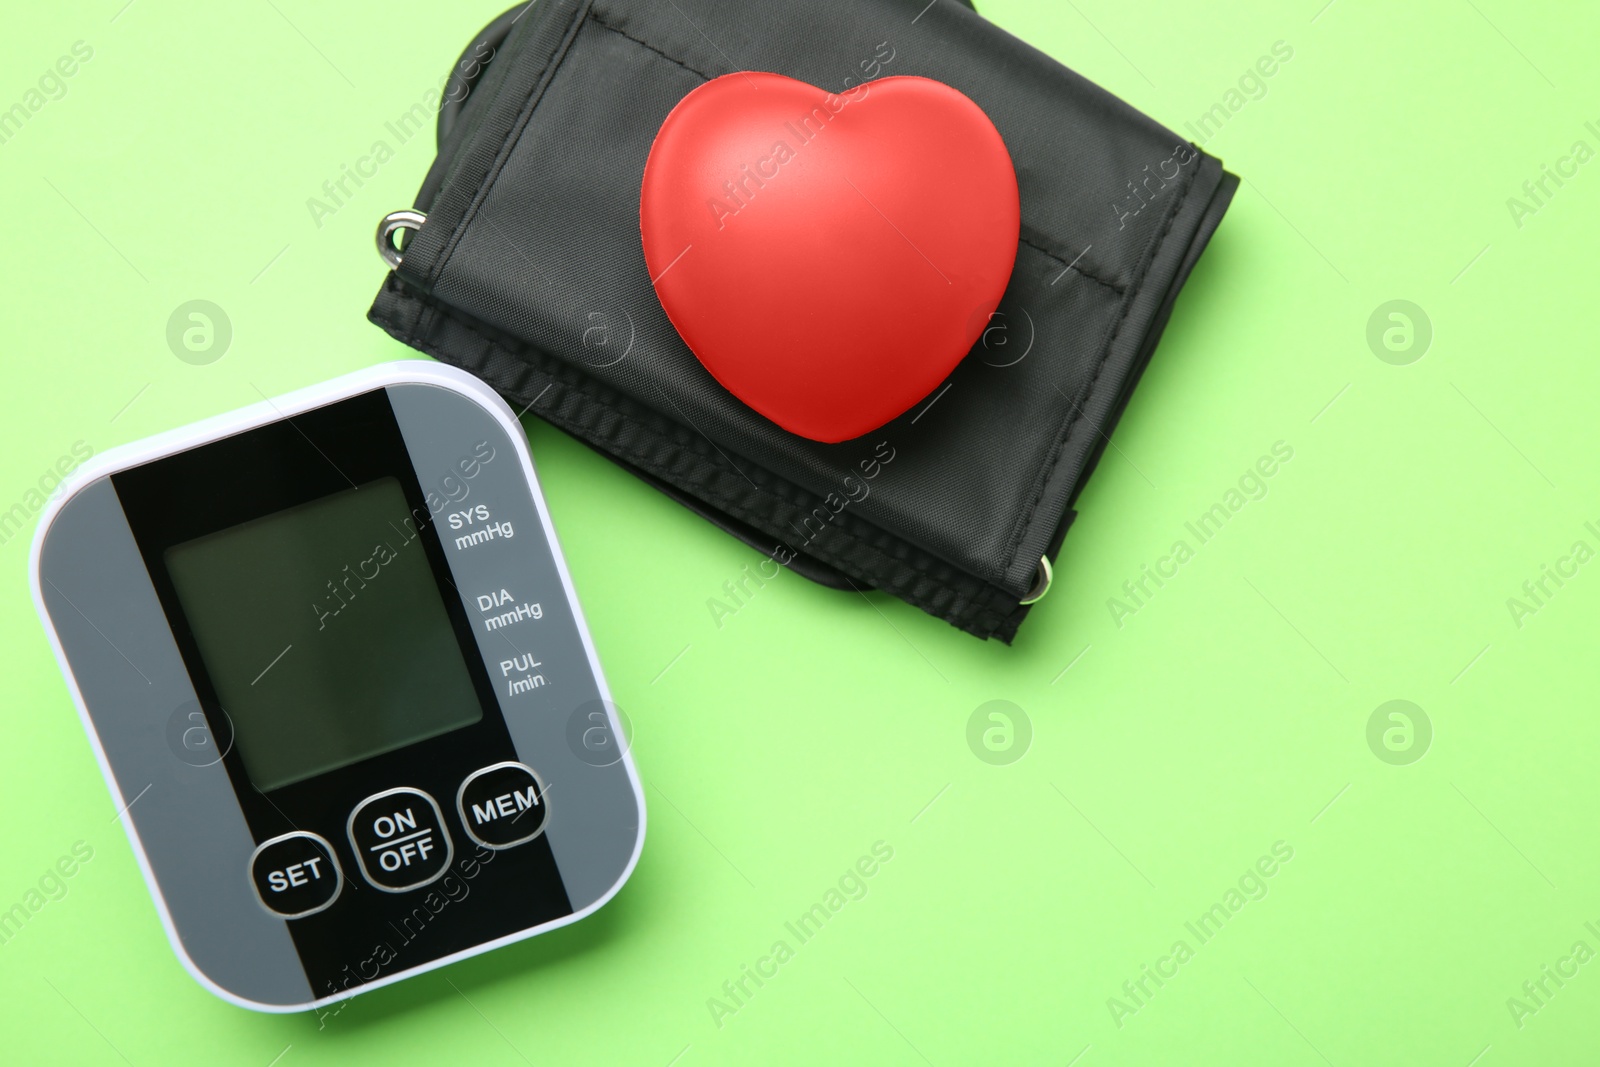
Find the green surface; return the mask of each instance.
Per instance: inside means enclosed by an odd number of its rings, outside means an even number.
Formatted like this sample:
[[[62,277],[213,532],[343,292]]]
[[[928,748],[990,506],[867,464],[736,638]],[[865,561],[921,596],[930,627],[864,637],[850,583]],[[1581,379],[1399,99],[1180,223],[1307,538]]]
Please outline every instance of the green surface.
[[[979,642],[890,599],[842,595],[782,574],[716,623],[707,602],[758,557],[557,431],[528,425],[553,513],[617,700],[631,718],[652,820],[640,867],[615,902],[577,926],[361,997],[329,1016],[255,1016],[204,993],[174,960],[28,598],[27,530],[0,543],[0,635],[7,645],[6,740],[0,747],[0,907],[40,905],[0,949],[4,1060],[15,1063],[668,1063],[1525,1064],[1593,1062],[1600,997],[1595,685],[1600,533],[1593,254],[1600,238],[1600,99],[1594,12],[1549,0],[1144,4],[984,0],[992,19],[1182,132],[1219,102],[1228,118],[1203,145],[1246,178],[1083,502],[1047,597],[1012,648]],[[362,318],[382,275],[369,237],[378,216],[408,203],[433,153],[428,135],[399,145],[384,125],[423,98],[495,5],[105,2],[10,9],[0,41],[0,109],[18,100],[80,39],[94,52],[0,149],[6,239],[0,508],[20,503],[55,464],[408,352]],[[168,316],[196,298],[225,308],[233,336],[223,359],[194,366],[168,348]],[[1367,324],[1392,299],[1425,308],[1432,344],[1419,361],[1387,351]],[[306,203],[382,138],[393,155],[319,226]],[[708,1002],[784,939],[793,953],[734,1013],[715,1020]],[[996,699],[1024,709],[1032,743],[1020,761],[994,762],[1008,731],[968,719]],[[804,945],[785,930],[842,879],[856,894]],[[1294,51],[1269,79],[1239,81],[1280,40]],[[1148,566],[1174,574],[1135,603],[1120,591]],[[1186,528],[1217,502],[1230,517],[1204,544]],[[894,855],[858,884],[846,876],[878,841]],[[1187,928],[1216,903],[1229,918],[1205,943]],[[1547,166],[1569,175],[1534,202],[1521,189]],[[1522,990],[1546,966],[1573,974],[1534,999]],[[1279,441],[1293,456],[1258,482],[1248,475]],[[1521,589],[1550,568],[1569,572],[1535,603]],[[1406,721],[1373,714],[1395,699],[1424,709]],[[903,51],[915,43],[920,0],[907,0]],[[1145,964],[1173,975],[1133,999]]]

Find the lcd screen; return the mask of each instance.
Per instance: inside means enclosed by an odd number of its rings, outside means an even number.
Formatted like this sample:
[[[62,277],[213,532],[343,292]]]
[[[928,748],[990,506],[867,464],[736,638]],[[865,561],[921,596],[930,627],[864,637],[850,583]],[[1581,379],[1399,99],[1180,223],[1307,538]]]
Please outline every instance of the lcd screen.
[[[237,750],[252,783],[264,793],[480,721],[483,711],[399,480],[387,477],[177,545],[167,549],[163,559],[218,699],[232,723]]]

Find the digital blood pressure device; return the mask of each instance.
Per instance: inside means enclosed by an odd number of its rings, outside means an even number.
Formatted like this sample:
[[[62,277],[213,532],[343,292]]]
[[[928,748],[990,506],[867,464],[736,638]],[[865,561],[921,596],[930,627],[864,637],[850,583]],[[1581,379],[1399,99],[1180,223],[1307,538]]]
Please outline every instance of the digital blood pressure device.
[[[614,896],[635,866],[644,834],[643,796],[515,415],[476,377],[418,360],[388,364],[109,452],[80,468],[42,518],[31,557],[35,599],[176,954],[205,987],[239,1005],[272,1012],[308,1009],[578,920]]]

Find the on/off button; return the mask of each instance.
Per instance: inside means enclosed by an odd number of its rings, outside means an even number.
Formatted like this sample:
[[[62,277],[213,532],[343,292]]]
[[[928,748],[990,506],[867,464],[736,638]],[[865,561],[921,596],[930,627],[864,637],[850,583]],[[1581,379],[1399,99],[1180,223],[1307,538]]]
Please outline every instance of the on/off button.
[[[453,848],[439,806],[428,793],[409,787],[398,787],[367,798],[352,812],[348,824],[349,836],[364,878],[375,887],[388,892],[401,892],[419,888],[440,878],[450,866]]]

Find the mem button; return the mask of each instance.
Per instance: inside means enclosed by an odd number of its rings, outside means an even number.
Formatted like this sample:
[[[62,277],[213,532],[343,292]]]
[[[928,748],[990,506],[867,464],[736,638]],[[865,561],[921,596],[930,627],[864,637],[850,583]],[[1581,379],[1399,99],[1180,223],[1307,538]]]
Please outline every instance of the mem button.
[[[452,846],[440,809],[432,797],[418,789],[401,786],[367,798],[351,813],[348,823],[348,833],[364,878],[374,887],[389,892],[403,892],[424,886],[440,878],[450,866]]]
[[[257,847],[249,862],[250,880],[258,899],[268,911],[281,918],[292,919],[312,915],[329,907],[339,895],[344,879],[332,847],[324,838],[312,833],[297,831],[268,840]]]
[[[458,791],[458,810],[467,833],[475,842],[492,849],[503,849],[531,841],[544,830],[548,812],[543,785],[532,769],[518,762],[504,762],[480,769],[467,778]]]

